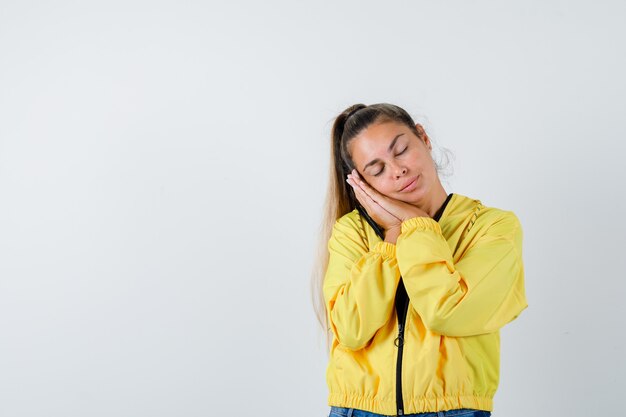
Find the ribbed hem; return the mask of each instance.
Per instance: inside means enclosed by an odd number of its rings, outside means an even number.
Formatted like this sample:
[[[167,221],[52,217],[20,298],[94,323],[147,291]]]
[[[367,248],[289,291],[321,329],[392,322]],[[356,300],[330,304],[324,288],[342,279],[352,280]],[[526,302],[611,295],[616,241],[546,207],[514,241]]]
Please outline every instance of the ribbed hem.
[[[401,225],[401,234],[411,230],[429,230],[442,234],[441,229],[439,223],[433,219],[429,217],[415,217],[408,219],[404,220]]]
[[[404,398],[404,414],[411,414],[442,411],[465,408],[489,411],[493,411],[493,397],[489,396],[467,395],[450,395],[452,396]],[[331,406],[353,408],[367,411],[372,413],[381,414],[389,416],[395,416],[397,412],[395,399],[383,399],[353,394],[330,393],[328,397],[328,405]]]
[[[372,249],[373,253],[374,252],[380,253],[384,259],[389,260],[395,258],[396,252],[396,245],[385,241],[381,241],[376,243]]]
[[[404,412],[406,414],[441,411],[464,408],[489,411],[493,411],[493,397],[488,396],[470,395],[454,395],[438,397],[404,398],[404,403],[405,407]]]
[[[330,393],[328,397],[328,405],[331,406],[352,408],[390,416],[396,416],[396,402],[395,398],[384,399],[353,394]]]

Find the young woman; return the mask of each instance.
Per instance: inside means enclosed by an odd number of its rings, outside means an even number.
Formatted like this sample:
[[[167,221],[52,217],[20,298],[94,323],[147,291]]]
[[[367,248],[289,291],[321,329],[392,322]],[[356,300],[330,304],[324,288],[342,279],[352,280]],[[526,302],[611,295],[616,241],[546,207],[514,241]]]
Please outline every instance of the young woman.
[[[514,319],[528,306],[525,294],[521,224],[512,211],[483,206],[480,200],[443,190],[433,157],[431,141],[421,125],[415,123],[407,112],[395,105],[383,103],[370,105],[355,104],[336,117],[332,131],[331,170],[323,244],[321,271],[317,276],[318,317],[330,337],[330,354],[326,377],[329,390],[330,417],[401,416],[490,416],[499,379],[500,339],[499,329]]]

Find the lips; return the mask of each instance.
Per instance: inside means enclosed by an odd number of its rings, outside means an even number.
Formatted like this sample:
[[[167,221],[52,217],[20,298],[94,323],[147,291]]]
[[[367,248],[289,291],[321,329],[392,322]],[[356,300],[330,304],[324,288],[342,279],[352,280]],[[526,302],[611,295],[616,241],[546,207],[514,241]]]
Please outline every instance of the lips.
[[[403,191],[412,184],[413,184],[413,182],[417,180],[418,177],[414,177],[414,178],[407,181],[399,191],[401,192]]]

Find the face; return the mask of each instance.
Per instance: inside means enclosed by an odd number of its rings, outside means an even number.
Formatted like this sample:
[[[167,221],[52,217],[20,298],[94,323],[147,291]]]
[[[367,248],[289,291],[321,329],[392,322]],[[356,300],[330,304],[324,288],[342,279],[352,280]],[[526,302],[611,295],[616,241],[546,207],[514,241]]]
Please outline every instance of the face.
[[[416,127],[421,137],[417,137],[406,125],[395,122],[385,122],[371,125],[349,142],[348,149],[357,170],[364,180],[379,192],[392,198],[410,203],[418,203],[426,198],[439,181],[434,162],[431,156],[431,143],[422,126],[417,123]],[[415,183],[411,182],[416,179]]]

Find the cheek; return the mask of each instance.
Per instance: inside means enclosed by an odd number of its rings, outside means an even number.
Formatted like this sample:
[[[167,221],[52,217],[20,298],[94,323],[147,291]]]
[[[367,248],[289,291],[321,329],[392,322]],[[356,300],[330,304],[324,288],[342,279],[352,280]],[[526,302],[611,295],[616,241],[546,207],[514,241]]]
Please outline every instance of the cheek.
[[[379,180],[375,183],[377,184],[372,185],[375,190],[384,195],[389,196],[395,191],[392,184],[391,184],[387,181],[383,181]]]
[[[429,172],[433,170],[434,170],[435,165],[433,160],[430,156],[426,155],[426,156],[422,154],[422,155],[417,156],[413,159],[414,163],[414,167],[418,170],[424,173],[425,172]]]

